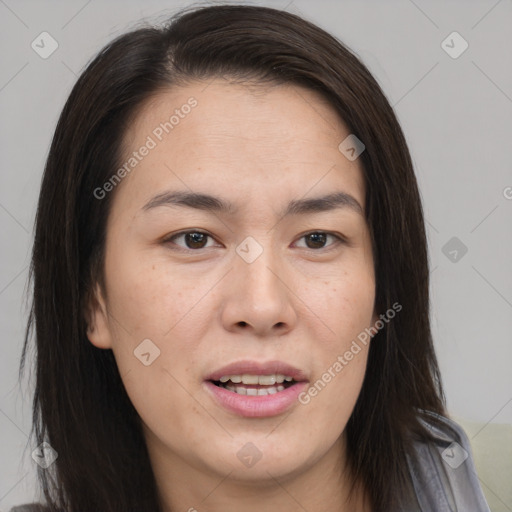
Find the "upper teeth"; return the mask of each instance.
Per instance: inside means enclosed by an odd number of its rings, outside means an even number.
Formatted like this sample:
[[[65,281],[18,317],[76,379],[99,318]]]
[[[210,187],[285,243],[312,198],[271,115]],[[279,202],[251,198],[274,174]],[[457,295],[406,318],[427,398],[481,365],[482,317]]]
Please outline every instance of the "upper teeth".
[[[280,374],[264,375],[255,375],[244,374],[240,375],[234,375],[224,376],[219,379],[222,384],[230,380],[234,383],[253,384],[268,385],[272,385],[286,381],[290,382],[294,378]]]

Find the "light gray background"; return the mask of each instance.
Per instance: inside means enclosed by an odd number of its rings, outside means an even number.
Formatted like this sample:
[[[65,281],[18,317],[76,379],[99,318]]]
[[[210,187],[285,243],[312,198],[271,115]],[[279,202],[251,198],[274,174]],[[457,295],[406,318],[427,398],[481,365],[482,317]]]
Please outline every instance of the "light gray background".
[[[278,7],[306,17],[346,42],[365,62],[380,83],[399,117],[410,147],[420,185],[428,227],[432,273],[433,328],[451,415],[463,421],[474,448],[480,442],[477,461],[483,488],[494,511],[512,511],[510,426],[512,422],[512,269],[512,152],[512,0],[461,1],[315,1],[253,2]],[[28,1],[0,0],[0,37],[2,45],[0,74],[1,136],[1,160],[0,217],[1,239],[0,295],[2,332],[0,370],[0,512],[11,506],[33,500],[35,465],[29,455],[35,446],[27,446],[27,435],[30,430],[30,382],[18,387],[17,374],[26,317],[24,296],[38,189],[51,137],[63,104],[83,67],[109,40],[146,18],[151,22],[165,17],[191,2],[153,1]],[[59,42],[59,48],[46,61],[33,51],[30,43],[44,30]],[[458,31],[470,46],[461,56],[453,60],[440,45],[451,32]],[[454,263],[441,250],[454,235],[468,248],[468,253]]]

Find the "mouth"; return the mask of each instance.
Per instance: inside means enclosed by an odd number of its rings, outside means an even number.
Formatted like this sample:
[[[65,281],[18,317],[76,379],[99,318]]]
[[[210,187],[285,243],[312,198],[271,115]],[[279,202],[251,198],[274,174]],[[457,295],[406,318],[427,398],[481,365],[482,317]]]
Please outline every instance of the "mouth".
[[[304,372],[285,363],[278,361],[266,363],[260,363],[253,361],[243,361],[228,365],[207,376],[204,383],[208,392],[216,404],[235,414],[247,417],[263,417],[274,416],[283,412],[293,406],[298,400],[298,396],[307,386],[308,379]]]
[[[249,396],[265,396],[275,394],[281,392],[298,383],[293,377],[281,374],[259,375],[244,374],[242,375],[236,375],[224,376],[218,380],[210,381],[215,385],[237,394]]]

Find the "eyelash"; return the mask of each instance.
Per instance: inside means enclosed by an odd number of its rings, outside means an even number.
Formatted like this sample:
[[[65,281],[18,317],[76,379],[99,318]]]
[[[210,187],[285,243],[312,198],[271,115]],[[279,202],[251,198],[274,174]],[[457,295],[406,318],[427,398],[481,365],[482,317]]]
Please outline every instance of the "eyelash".
[[[199,252],[203,249],[207,249],[210,247],[204,247],[195,249],[179,246],[172,241],[184,235],[195,233],[202,234],[214,240],[214,237],[208,233],[200,230],[186,230],[174,234],[162,240],[164,244],[172,244],[180,248],[172,250],[175,250],[187,252]],[[327,252],[340,244],[346,244],[347,240],[343,237],[334,233],[326,231],[310,231],[300,236],[299,240],[314,234],[323,234],[335,238],[336,242],[327,246],[316,249],[305,247],[301,247],[317,253],[321,251]]]

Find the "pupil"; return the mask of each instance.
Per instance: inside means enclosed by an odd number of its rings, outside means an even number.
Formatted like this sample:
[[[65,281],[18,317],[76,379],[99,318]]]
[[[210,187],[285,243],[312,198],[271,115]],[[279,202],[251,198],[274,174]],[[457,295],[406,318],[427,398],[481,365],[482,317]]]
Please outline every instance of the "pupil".
[[[206,235],[202,233],[194,232],[196,233],[189,233],[185,235],[186,239],[187,246],[191,248],[200,248],[204,246],[204,242],[206,238]]]
[[[324,233],[313,233],[309,235],[308,234],[307,239],[308,241],[312,241],[313,246],[311,244],[307,242],[307,246],[310,248],[322,248],[326,241],[326,234]]]

